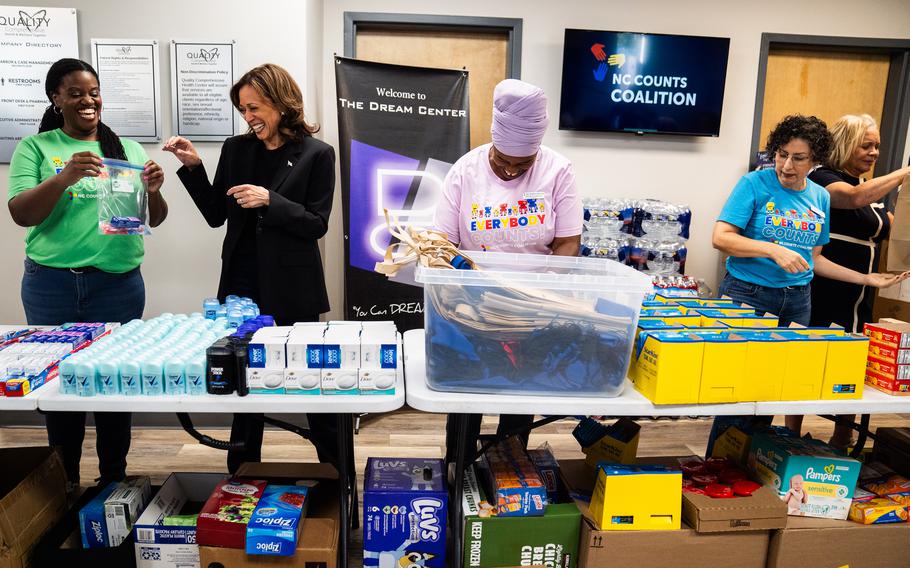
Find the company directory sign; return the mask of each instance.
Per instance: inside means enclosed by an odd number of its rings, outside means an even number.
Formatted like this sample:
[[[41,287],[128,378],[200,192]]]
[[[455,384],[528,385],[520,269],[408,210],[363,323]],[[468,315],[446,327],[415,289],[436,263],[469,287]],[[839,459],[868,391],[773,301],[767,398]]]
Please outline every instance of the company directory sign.
[[[66,57],[79,58],[76,10],[71,8],[51,8],[16,6],[0,6],[0,163],[8,163],[17,144],[22,138],[36,133],[45,109],[50,103],[44,91],[44,83],[49,68],[57,60]]]

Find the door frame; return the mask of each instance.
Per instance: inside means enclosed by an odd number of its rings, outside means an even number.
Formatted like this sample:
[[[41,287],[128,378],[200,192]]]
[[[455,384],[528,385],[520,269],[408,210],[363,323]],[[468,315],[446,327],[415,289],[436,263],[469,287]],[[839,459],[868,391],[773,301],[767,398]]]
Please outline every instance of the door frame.
[[[760,131],[769,52],[773,48],[792,48],[830,52],[832,48],[841,51],[855,51],[859,53],[876,53],[890,55],[891,62],[879,130],[882,141],[882,149],[878,162],[883,167],[881,171],[890,172],[904,166],[904,151],[906,146],[908,125],[910,121],[910,40],[896,39],[818,36],[770,33],[762,33],[750,156],[750,170],[755,168],[762,135]]]
[[[437,31],[455,32],[459,31],[478,32],[506,32],[508,36],[507,47],[506,76],[513,79],[520,79],[521,69],[522,19],[481,17],[392,13],[350,12],[345,11],[344,16],[344,57],[356,58],[356,36],[359,26],[370,27],[397,28],[404,30]]]

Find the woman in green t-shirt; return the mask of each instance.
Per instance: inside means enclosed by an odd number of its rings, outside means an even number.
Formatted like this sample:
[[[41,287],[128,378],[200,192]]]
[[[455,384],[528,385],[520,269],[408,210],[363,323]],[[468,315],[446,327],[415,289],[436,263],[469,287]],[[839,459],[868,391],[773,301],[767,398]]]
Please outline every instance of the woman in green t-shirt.
[[[8,206],[14,222],[27,228],[25,269],[21,291],[24,311],[29,325],[57,325],[67,322],[125,322],[142,316],[145,302],[145,287],[139,267],[144,255],[143,238],[137,235],[100,235],[98,228],[98,195],[96,183],[103,173],[102,156],[146,165],[142,174],[147,183],[150,226],[158,226],[167,216],[167,205],[160,192],[164,173],[137,142],[121,139],[100,120],[102,101],[97,73],[88,63],[75,59],[61,59],[50,67],[44,88],[51,103],[43,116],[38,134],[22,139],[15,151],[10,164]],[[131,417],[129,413],[95,413],[101,482],[123,479],[130,442]],[[61,446],[68,482],[78,486],[82,443],[85,433],[85,412],[56,412],[45,414],[50,445]]]

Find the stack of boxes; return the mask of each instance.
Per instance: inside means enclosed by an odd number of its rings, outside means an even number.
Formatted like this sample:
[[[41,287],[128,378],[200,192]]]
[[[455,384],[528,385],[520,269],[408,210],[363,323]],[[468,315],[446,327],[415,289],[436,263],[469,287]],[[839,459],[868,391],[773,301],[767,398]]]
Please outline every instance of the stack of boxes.
[[[864,328],[865,335],[870,339],[865,378],[866,384],[876,389],[892,395],[910,395],[910,324],[899,320],[889,319],[883,319],[875,324],[866,324]]]
[[[332,321],[328,323],[301,323],[291,326],[262,328],[254,334],[249,344],[248,357],[247,383],[251,393],[316,395],[321,394],[394,394],[399,372],[400,338],[393,322]]]
[[[680,404],[861,398],[868,339],[859,335],[845,333],[842,328],[779,328],[777,318],[769,315],[758,316],[754,309],[725,298],[703,299],[678,299],[656,296],[657,300],[642,308],[630,375],[636,388],[655,404]]]

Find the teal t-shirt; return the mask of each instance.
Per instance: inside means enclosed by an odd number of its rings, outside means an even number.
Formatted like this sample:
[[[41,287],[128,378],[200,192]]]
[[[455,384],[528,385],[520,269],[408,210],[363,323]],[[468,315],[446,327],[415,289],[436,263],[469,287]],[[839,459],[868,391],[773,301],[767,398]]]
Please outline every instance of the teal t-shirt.
[[[766,169],[744,175],[734,188],[718,219],[740,228],[743,236],[751,239],[779,244],[800,254],[808,262],[809,270],[798,274],[789,274],[769,258],[747,258],[729,257],[726,262],[727,271],[738,279],[763,286],[775,288],[806,285],[813,279],[813,265],[812,248],[827,244],[829,240],[828,220],[830,209],[830,196],[824,188],[807,179],[805,188],[801,191],[790,190],[780,184],[774,169]]]
[[[104,182],[105,170],[99,178],[86,177],[66,189],[50,214],[41,224],[27,229],[25,241],[27,256],[39,264],[60,268],[71,268],[92,266],[110,273],[123,273],[140,266],[144,256],[143,237],[135,235],[103,235],[98,232],[98,183]],[[89,151],[102,156],[99,142],[78,140],[66,135],[60,128],[24,138],[17,146],[10,163],[8,199],[36,186],[60,172],[74,153]],[[143,165],[149,159],[142,146],[131,140],[121,139],[128,162]]]

